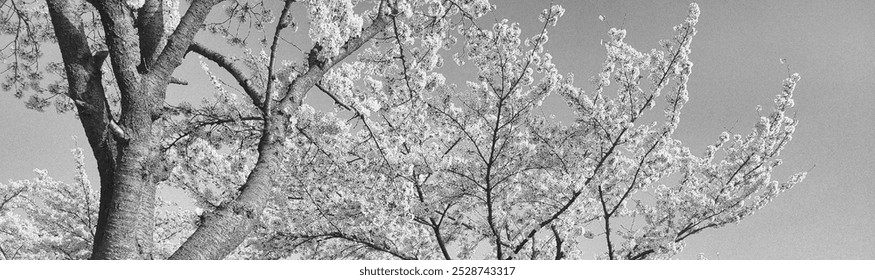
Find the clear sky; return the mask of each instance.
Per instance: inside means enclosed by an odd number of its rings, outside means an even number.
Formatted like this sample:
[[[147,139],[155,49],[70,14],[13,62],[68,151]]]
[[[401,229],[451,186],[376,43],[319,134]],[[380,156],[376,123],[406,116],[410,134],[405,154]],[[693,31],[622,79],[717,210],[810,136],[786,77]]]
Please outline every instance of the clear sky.
[[[693,73],[690,82],[690,100],[684,108],[681,124],[674,136],[699,154],[725,130],[746,134],[759,117],[756,106],[770,107],[788,70],[778,60],[786,57],[792,71],[802,75],[794,97],[800,123],[792,141],[782,153],[784,163],[773,177],[784,181],[792,173],[811,169],[806,180],[739,224],[706,231],[688,239],[686,249],[677,258],[694,259],[699,252],[711,258],[730,259],[875,259],[875,169],[875,131],[875,81],[875,1],[702,1],[698,33],[692,43]],[[598,71],[606,53],[599,43],[610,27],[622,27],[628,30],[626,41],[642,52],[656,47],[658,40],[673,36],[671,27],[684,21],[689,1],[591,1],[553,0],[567,9],[565,15],[551,32],[547,48],[562,73],[575,73],[578,85],[591,92],[587,79]],[[78,136],[78,144],[90,152],[81,126],[72,114],[59,115],[50,110],[45,113],[30,111],[10,93],[0,94],[0,180],[34,178],[33,168],[45,168],[57,179],[71,182],[73,175],[72,136]],[[525,35],[535,31],[538,13],[549,5],[550,1],[492,0],[499,10],[482,19],[483,25],[502,18],[520,22]],[[190,87],[209,86],[196,60],[190,57],[178,72],[193,83]],[[89,157],[89,175],[97,182],[95,163]],[[564,106],[558,98],[551,98],[546,104]],[[599,21],[599,15],[605,15],[606,21]]]

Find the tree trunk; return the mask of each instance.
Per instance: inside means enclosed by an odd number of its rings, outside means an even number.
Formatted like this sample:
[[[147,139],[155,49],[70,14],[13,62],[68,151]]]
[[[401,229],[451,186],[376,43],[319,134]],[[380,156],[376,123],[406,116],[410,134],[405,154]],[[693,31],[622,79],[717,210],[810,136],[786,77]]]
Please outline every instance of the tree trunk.
[[[125,234],[113,233],[113,229],[125,226],[118,223],[119,216],[115,212],[126,204],[116,203],[119,189],[115,187],[118,177],[130,177],[118,172],[117,160],[128,158],[118,152],[125,144],[117,142],[111,131],[112,117],[106,99],[101,81],[102,75],[100,68],[108,53],[104,52],[92,55],[86,38],[83,24],[76,10],[77,1],[51,0],[47,2],[55,33],[57,37],[68,80],[68,96],[73,99],[81,122],[97,162],[100,177],[101,193],[99,216],[92,258],[135,258],[132,254],[120,253],[125,250],[111,244],[113,240],[124,239]],[[129,252],[136,252],[136,246],[121,246],[133,248]],[[139,219],[133,218],[129,221],[136,221]]]
[[[75,102],[80,119],[98,163],[101,180],[101,196],[98,222],[91,259],[152,259],[156,186],[156,180],[149,173],[150,167],[157,159],[157,142],[152,132],[152,123],[164,101],[164,95],[172,71],[181,64],[182,57],[209,11],[220,0],[193,0],[177,28],[167,41],[164,30],[160,0],[149,0],[141,15],[142,21],[134,21],[133,12],[124,0],[89,1],[99,12],[109,50],[92,55],[78,8],[81,2],[74,0],[46,0],[65,66],[69,87],[68,95]],[[121,96],[121,116],[117,123],[112,117],[101,82],[100,68],[108,54]],[[140,48],[140,41],[147,42]]]

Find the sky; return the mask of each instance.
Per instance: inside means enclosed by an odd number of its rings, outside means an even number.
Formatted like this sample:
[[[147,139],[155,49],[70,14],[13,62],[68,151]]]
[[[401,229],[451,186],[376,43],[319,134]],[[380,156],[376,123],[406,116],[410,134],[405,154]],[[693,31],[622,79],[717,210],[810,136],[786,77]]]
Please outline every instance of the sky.
[[[875,166],[874,140],[875,75],[875,1],[700,1],[701,14],[690,57],[694,64],[689,86],[690,100],[683,109],[681,124],[674,136],[699,154],[724,131],[746,134],[760,116],[755,107],[769,108],[789,70],[802,76],[794,94],[798,124],[793,140],[781,154],[784,163],[772,177],[783,181],[795,172],[810,171],[805,181],[784,193],[763,209],[739,223],[705,231],[688,239],[686,249],[676,258],[695,259],[700,252],[713,259],[875,259],[875,194],[873,170]],[[552,0],[566,9],[565,15],[550,32],[550,40],[545,49],[552,54],[560,72],[576,74],[576,84],[588,92],[592,89],[587,79],[597,72],[606,55],[599,43],[610,27],[625,28],[627,32],[626,42],[642,52],[658,47],[658,40],[673,37],[672,27],[686,18],[689,1],[592,1]],[[47,169],[55,179],[71,182],[74,173],[71,149],[77,146],[72,137],[78,137],[78,145],[90,152],[81,126],[72,114],[59,115],[50,109],[43,113],[28,110],[9,91],[0,94],[0,181],[34,178],[34,168]],[[537,14],[549,5],[551,1],[491,0],[499,9],[480,20],[487,25],[503,18],[520,23],[525,35],[532,35],[538,27]],[[193,83],[190,87],[210,86],[195,58],[191,55],[177,72]],[[93,182],[98,182],[94,159],[89,157],[86,162]],[[544,103],[561,109],[565,106],[561,100],[552,97]],[[170,93],[181,93],[192,89],[174,87]],[[788,59],[787,66],[779,62],[780,58]],[[560,119],[570,116],[556,113]]]

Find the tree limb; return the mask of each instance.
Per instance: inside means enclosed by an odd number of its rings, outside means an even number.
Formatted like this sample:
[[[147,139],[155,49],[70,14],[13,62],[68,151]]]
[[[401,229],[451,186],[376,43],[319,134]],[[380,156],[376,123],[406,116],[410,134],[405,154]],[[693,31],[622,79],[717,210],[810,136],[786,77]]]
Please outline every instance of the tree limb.
[[[270,110],[266,116],[263,125],[261,139],[258,145],[259,156],[255,166],[240,189],[240,194],[233,200],[221,206],[214,214],[207,218],[170,258],[175,259],[216,259],[223,258],[241,243],[251,231],[269,196],[273,175],[281,161],[282,141],[277,140],[283,133],[282,124],[289,120],[285,115],[294,112],[300,104],[306,92],[314,86],[332,66],[351,54],[384,29],[386,24],[384,17],[380,13],[368,27],[363,30],[360,37],[348,39],[339,56],[332,59],[332,63],[319,66],[311,65],[308,71],[294,80],[280,103],[278,110]],[[168,48],[173,44],[169,41]]]
[[[186,12],[182,17],[174,32],[170,35],[164,48],[155,62],[153,69],[158,80],[162,80],[169,77],[171,74],[182,62],[184,55],[193,41],[194,36],[201,28],[203,23],[213,6],[222,1],[220,0],[193,0]]]
[[[250,98],[252,102],[256,107],[261,108],[263,107],[261,100],[262,100],[261,94],[259,92],[253,85],[251,81],[251,77],[235,64],[228,57],[197,42],[193,42],[189,47],[190,50],[212,61],[230,73]]]

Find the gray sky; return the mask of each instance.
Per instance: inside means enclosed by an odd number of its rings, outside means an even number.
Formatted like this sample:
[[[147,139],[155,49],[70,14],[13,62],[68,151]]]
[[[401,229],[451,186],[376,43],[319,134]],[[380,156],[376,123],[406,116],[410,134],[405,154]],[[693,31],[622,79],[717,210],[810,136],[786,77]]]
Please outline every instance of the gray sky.
[[[725,130],[746,134],[759,117],[754,107],[769,108],[788,70],[778,60],[786,57],[792,70],[802,76],[794,97],[800,123],[792,141],[782,153],[784,163],[772,177],[784,181],[793,173],[812,169],[806,180],[739,224],[706,231],[688,239],[686,249],[677,258],[692,259],[700,252],[711,258],[732,259],[875,259],[875,213],[871,205],[875,201],[873,145],[869,141],[874,140],[875,76],[875,1],[702,1],[698,33],[692,43],[693,73],[690,82],[690,100],[684,108],[681,124],[674,136],[699,153]],[[610,27],[623,27],[629,32],[625,40],[641,52],[656,48],[658,40],[673,36],[672,27],[685,19],[689,1],[589,1],[553,0],[567,9],[565,15],[552,30],[547,48],[562,73],[575,73],[577,85],[591,92],[588,80],[599,68],[606,54],[599,44]],[[90,153],[81,126],[72,114],[40,113],[25,109],[22,100],[16,100],[11,93],[1,93],[0,101],[0,180],[34,178],[33,168],[47,169],[54,178],[70,182],[73,176],[72,136],[79,137],[78,143]],[[538,13],[549,5],[549,1],[492,0],[499,10],[481,20],[484,27],[496,19],[506,18],[520,22],[525,35],[535,32]],[[189,87],[209,86],[196,60],[190,57],[178,72],[194,83]],[[89,172],[93,182],[98,182],[94,159],[88,158]],[[564,106],[558,98],[550,98],[546,104]],[[599,21],[598,15],[606,16],[606,22]],[[173,88],[177,92],[189,89]]]

